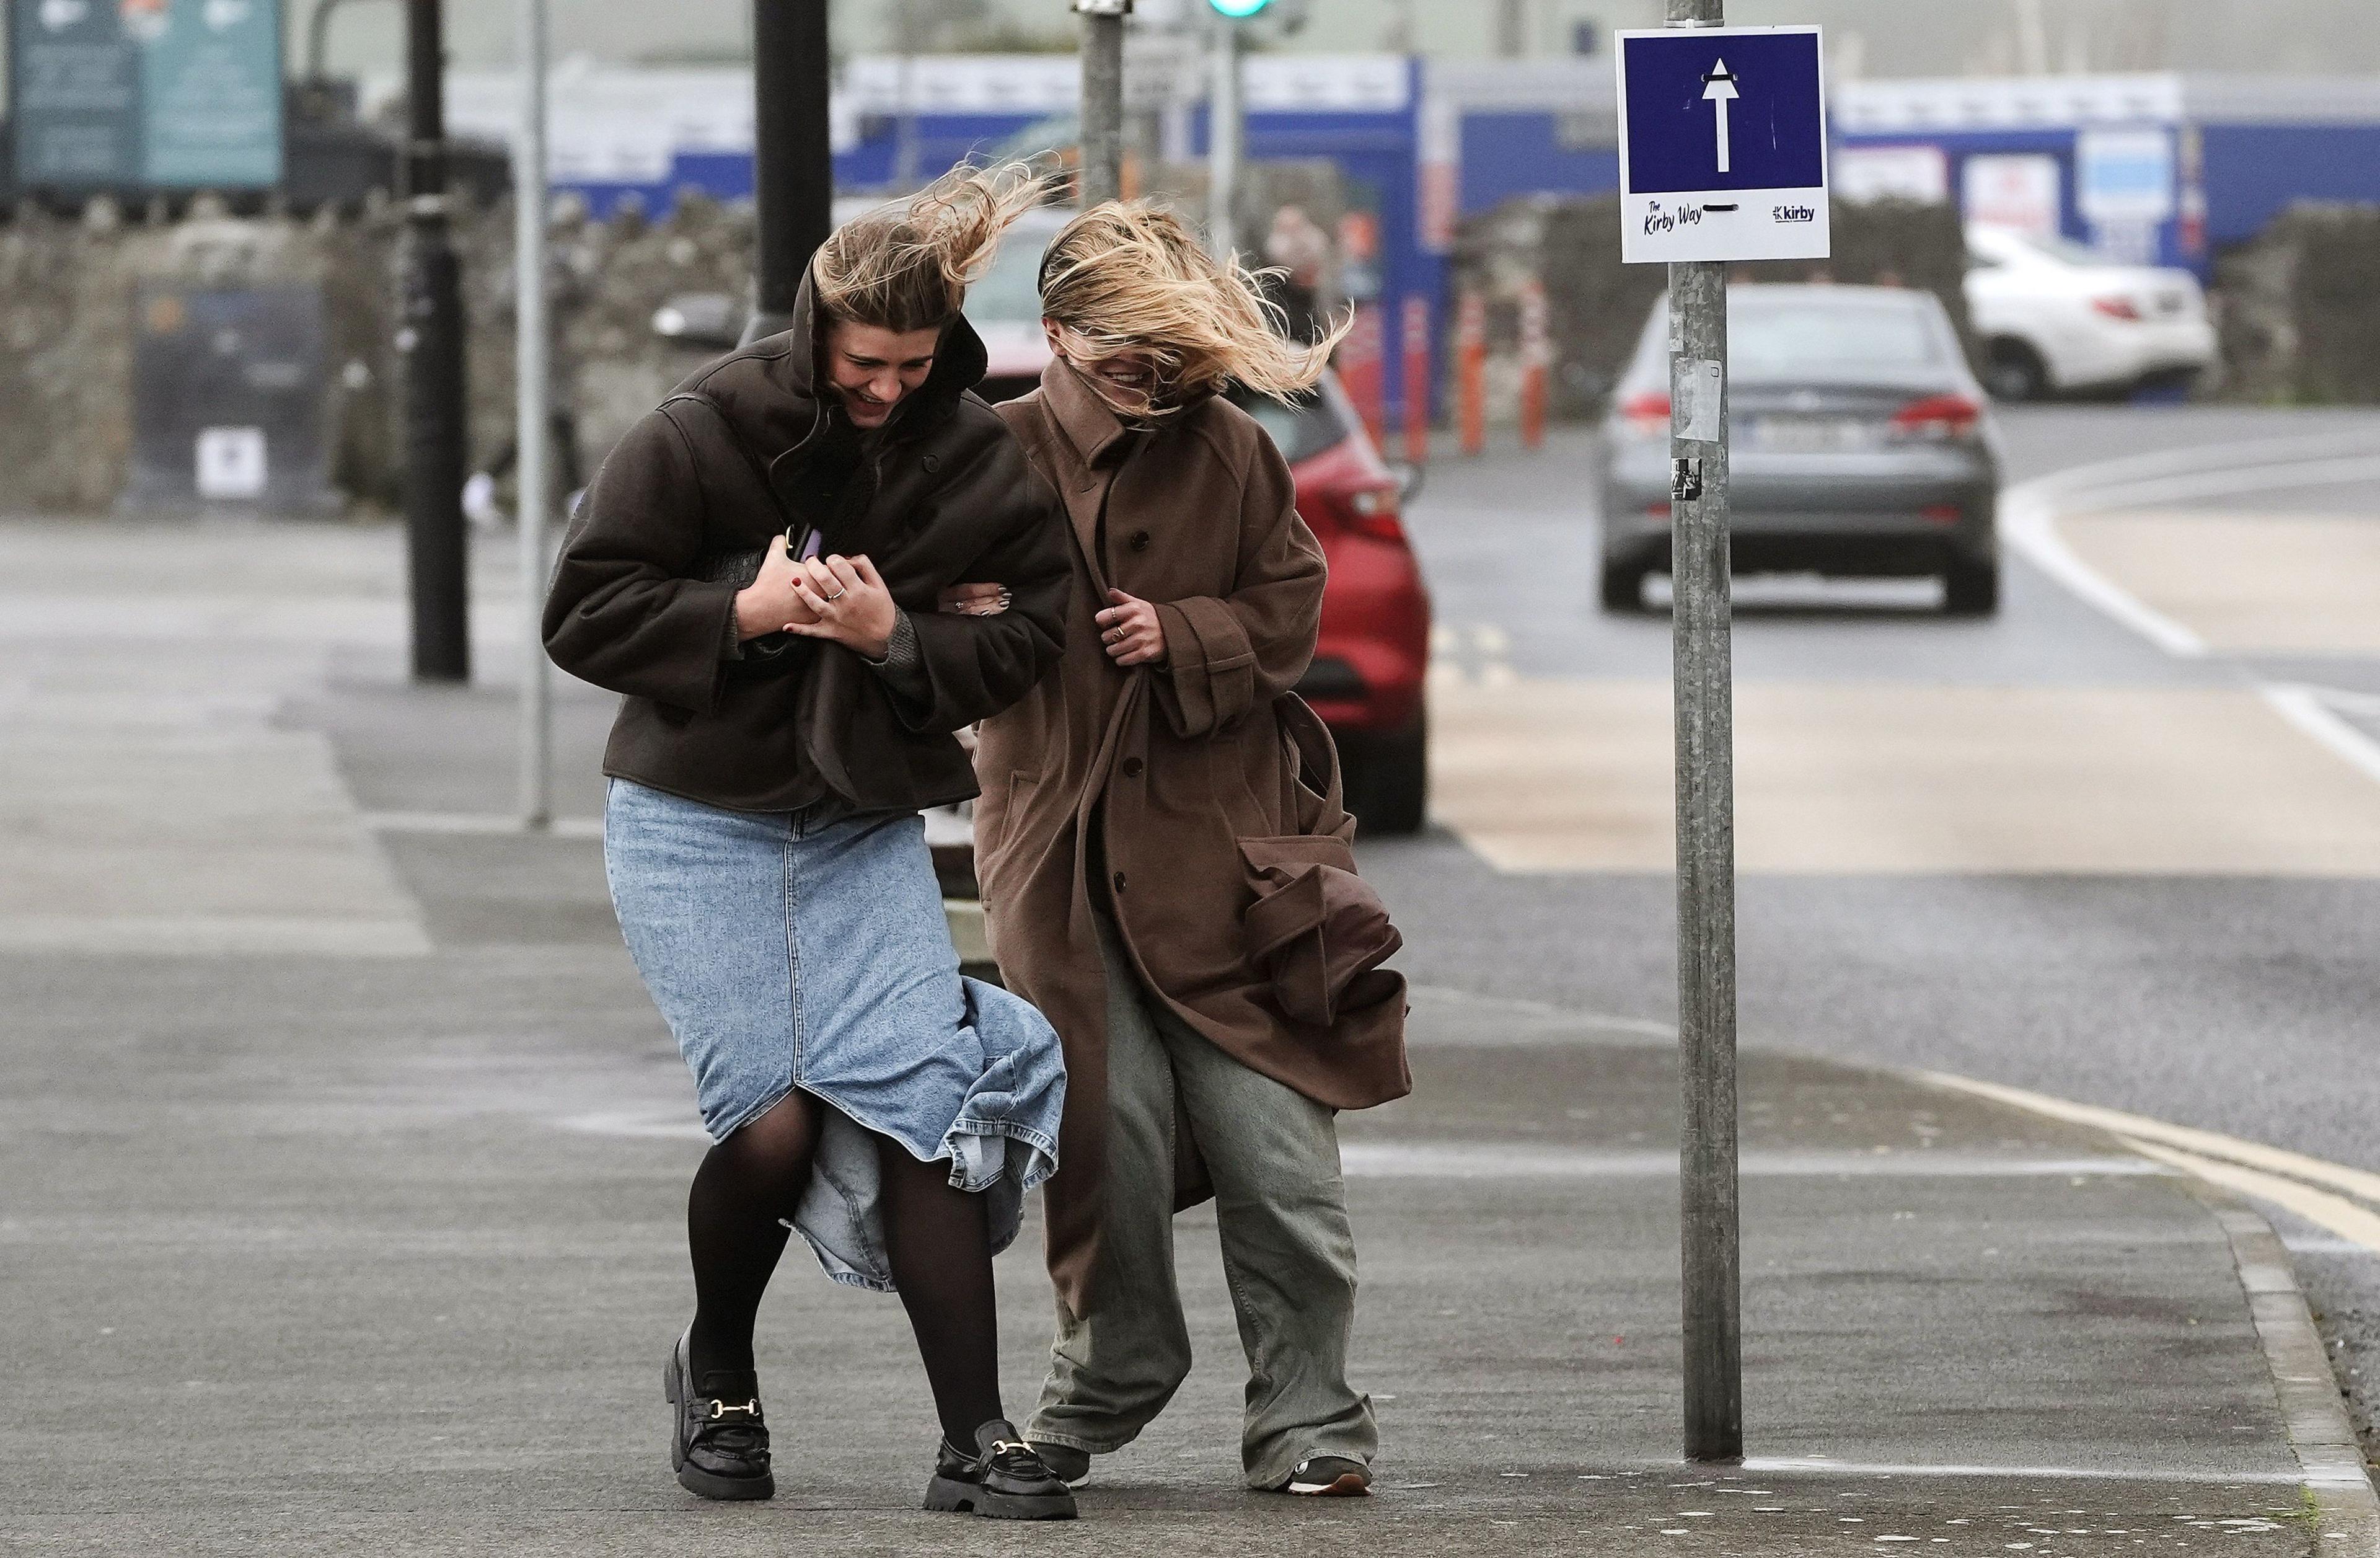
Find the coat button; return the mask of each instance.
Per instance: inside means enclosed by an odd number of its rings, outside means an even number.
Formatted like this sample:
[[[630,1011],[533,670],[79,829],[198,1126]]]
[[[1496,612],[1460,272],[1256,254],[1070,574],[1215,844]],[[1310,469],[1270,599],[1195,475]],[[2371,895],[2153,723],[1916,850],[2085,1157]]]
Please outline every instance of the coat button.
[[[1125,759],[1122,766],[1123,774],[1128,778],[1138,778],[1144,771],[1143,760],[1134,757]]]
[[[925,471],[929,473],[936,471],[939,466],[939,456],[929,453],[924,456],[922,459],[922,465]]]
[[[1126,885],[1126,876],[1123,871],[1120,870],[1113,873],[1112,882],[1114,890],[1119,893],[1124,892]]]
[[[1135,553],[1146,552],[1150,542],[1150,534],[1146,530],[1140,530],[1134,533],[1131,537],[1129,542],[1130,549]]]

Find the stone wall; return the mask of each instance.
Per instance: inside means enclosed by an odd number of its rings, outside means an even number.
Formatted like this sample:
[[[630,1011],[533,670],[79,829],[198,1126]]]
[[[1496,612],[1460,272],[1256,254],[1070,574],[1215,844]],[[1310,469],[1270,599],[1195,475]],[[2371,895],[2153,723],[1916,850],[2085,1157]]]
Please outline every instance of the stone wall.
[[[2219,270],[2217,294],[2228,393],[2235,398],[2282,404],[2380,403],[2380,206],[2304,205],[2288,212],[2253,243],[2226,258]]]
[[[365,507],[395,505],[401,493],[403,358],[395,347],[404,235],[401,215],[382,203],[348,216],[230,218],[204,203],[176,223],[126,214],[103,200],[71,221],[23,207],[0,232],[0,464],[11,476],[0,506],[11,511],[106,512],[124,486],[130,446],[135,287],[146,279],[236,287],[296,282],[322,286],[326,307],[330,421],[337,486]],[[747,294],[754,244],[749,213],[689,197],[662,223],[649,223],[632,212],[599,223],[565,201],[552,226],[557,396],[577,409],[589,463],[704,356],[653,335],[651,314],[672,294],[698,291]],[[511,439],[514,425],[513,213],[504,204],[464,213],[455,224],[469,331],[469,439],[475,467]]]

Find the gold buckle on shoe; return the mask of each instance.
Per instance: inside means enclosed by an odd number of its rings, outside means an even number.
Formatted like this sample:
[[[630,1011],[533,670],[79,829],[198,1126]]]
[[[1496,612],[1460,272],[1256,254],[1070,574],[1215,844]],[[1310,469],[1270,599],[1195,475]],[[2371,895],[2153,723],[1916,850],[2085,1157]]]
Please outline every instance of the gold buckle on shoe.
[[[715,1421],[730,1411],[741,1413],[752,1417],[759,1417],[760,1406],[756,1397],[744,1404],[732,1404],[713,1399],[710,1403],[710,1419]]]

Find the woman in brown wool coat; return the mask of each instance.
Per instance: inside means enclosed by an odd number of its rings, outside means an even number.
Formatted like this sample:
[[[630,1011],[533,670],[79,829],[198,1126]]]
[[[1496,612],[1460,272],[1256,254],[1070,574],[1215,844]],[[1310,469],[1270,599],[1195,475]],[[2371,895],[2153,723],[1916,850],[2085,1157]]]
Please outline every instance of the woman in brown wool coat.
[[[993,949],[1009,985],[1044,1011],[1062,1035],[1070,1077],[1058,1174],[1047,1188],[1049,1250],[1060,1320],[1050,1371],[1026,1435],[1054,1471],[1079,1482],[1095,1455],[1120,1449],[1165,1406],[1192,1361],[1173,1267],[1172,1213],[1211,1192],[1250,1376],[1242,1455],[1250,1486],[1302,1493],[1363,1493],[1378,1437],[1369,1402],[1344,1377],[1356,1282],[1333,1114],[1404,1095],[1403,980],[1378,967],[1398,944],[1380,903],[1355,876],[1330,736],[1292,691],[1314,653],[1325,575],[1322,549],[1296,513],[1291,472],[1260,425],[1217,393],[1230,381],[1286,399],[1318,379],[1336,335],[1309,348],[1279,337],[1248,273],[1212,259],[1170,213],[1112,202],[1081,215],[1054,239],[1041,267],[1042,306],[1055,357],[1037,392],[998,408],[1069,510],[1076,585],[1059,670],[980,730],[978,857]]]

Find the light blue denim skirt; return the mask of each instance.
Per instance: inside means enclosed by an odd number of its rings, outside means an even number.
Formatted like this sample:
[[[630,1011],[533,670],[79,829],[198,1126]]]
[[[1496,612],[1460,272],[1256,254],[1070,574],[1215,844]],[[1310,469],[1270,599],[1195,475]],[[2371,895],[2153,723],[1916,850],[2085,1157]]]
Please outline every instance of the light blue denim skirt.
[[[985,1196],[995,1251],[1014,1240],[1024,1192],[1053,1174],[1065,1080],[1059,1039],[1038,1010],[1004,990],[961,977],[920,816],[911,812],[740,814],[613,778],[607,801],[604,856],[613,901],[633,959],[692,1071],[705,1130],[722,1140],[799,1088],[828,1105],[808,1188],[792,1221],[835,1280],[880,1291],[893,1289],[881,1229],[880,1170],[871,1133],[892,1139],[920,1162],[948,1161],[952,1185]]]

